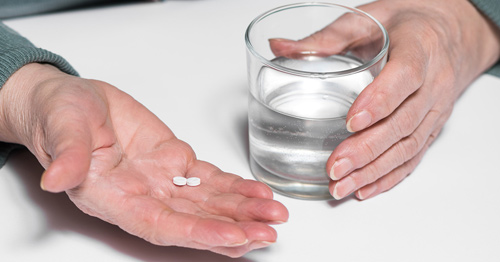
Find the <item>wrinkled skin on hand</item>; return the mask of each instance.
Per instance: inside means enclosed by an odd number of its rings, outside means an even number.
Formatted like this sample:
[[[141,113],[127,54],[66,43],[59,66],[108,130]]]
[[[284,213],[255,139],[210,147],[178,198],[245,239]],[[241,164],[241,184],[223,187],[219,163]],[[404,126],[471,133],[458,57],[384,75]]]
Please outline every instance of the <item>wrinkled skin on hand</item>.
[[[207,250],[233,257],[238,257],[253,249],[265,247],[276,241],[277,233],[269,224],[286,222],[288,218],[288,211],[283,205],[273,199],[272,191],[264,184],[223,172],[211,164],[198,160],[190,146],[175,137],[169,128],[142,105],[128,95],[107,83],[70,76],[49,65],[29,64],[22,68],[9,79],[0,92],[0,137],[2,141],[24,144],[34,154],[46,170],[42,176],[41,185],[46,191],[57,192],[66,191],[72,201],[84,212],[116,225],[129,232],[155,244],[168,246],[172,245]],[[199,187],[179,187],[172,184],[173,176],[200,177],[202,182]]]
[[[339,145],[333,152],[329,159],[326,167],[331,177],[330,193],[339,200],[353,193],[360,199],[370,198],[392,188],[410,174],[415,168],[450,116],[454,103],[470,83],[500,58],[500,31],[474,8],[472,4],[465,0],[421,1],[381,0],[358,7],[373,16],[382,23],[389,33],[390,45],[388,62],[380,74],[358,97],[347,114],[347,128],[355,133]],[[270,44],[276,56],[296,57],[300,53],[315,53],[325,55],[337,54],[365,44],[366,33],[372,30],[351,30],[357,23],[354,17],[344,16],[323,29],[301,40],[271,39]]]

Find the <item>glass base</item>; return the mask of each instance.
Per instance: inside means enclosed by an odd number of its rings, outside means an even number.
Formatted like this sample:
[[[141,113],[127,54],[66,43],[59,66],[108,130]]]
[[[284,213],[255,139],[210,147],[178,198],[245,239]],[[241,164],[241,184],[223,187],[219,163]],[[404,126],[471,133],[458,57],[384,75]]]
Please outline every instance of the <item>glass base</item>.
[[[328,188],[328,184],[306,183],[293,180],[286,179],[271,173],[262,167],[250,156],[250,167],[253,174],[256,179],[268,185],[275,192],[285,196],[299,199],[308,200],[330,200],[334,199],[330,193]]]

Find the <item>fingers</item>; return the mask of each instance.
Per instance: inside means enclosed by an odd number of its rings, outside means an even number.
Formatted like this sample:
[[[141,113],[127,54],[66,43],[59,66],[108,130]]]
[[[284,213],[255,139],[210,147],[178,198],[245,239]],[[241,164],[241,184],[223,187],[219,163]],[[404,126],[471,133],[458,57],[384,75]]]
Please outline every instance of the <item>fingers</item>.
[[[196,161],[188,170],[188,177],[193,176],[200,177],[202,182],[200,186],[175,191],[174,197],[188,199],[198,204],[207,213],[231,218],[237,221],[260,221],[268,223],[281,224],[288,220],[288,210],[279,202],[272,200],[273,194],[269,187],[261,182],[250,180],[245,180],[238,176],[223,172],[211,164],[201,161]]]
[[[429,118],[428,113],[432,106],[433,102],[426,90],[421,90],[409,98],[389,117],[366,130],[355,134],[344,141],[334,150],[327,163],[327,167],[331,178],[335,180],[341,179],[353,171],[370,163],[395,144],[401,140],[413,134],[415,137],[415,130],[420,126],[428,129],[419,132],[427,132],[433,125],[436,118],[426,120],[430,123],[420,125],[425,117]],[[413,144],[411,144],[413,150],[417,147]]]
[[[400,166],[396,168],[373,183],[367,185],[356,191],[356,197],[361,200],[364,200],[375,196],[390,189],[396,185],[409,175],[416,167],[422,158],[424,154],[437,136],[438,131],[442,128],[438,128],[429,138],[426,143],[422,150],[414,157]]]
[[[135,197],[134,204],[129,206],[137,206],[137,210],[133,210],[135,214],[130,216],[131,221],[123,221],[123,226],[128,227],[132,226],[132,231],[144,231],[144,237],[154,243],[162,245],[179,245],[197,248],[205,248],[216,246],[238,246],[246,244],[248,240],[244,231],[234,223],[222,220],[210,218],[205,218],[192,214],[174,211],[161,202],[147,197]],[[136,225],[130,225],[132,221]]]
[[[418,154],[414,157],[400,166],[396,168],[386,175],[382,177],[373,183],[367,185],[363,187],[356,192],[357,197],[362,200],[370,198],[375,196],[392,188],[393,187],[413,171],[422,158],[424,154],[437,137],[446,122],[452,111],[452,108],[450,107],[443,113],[437,122],[435,128],[428,138],[425,144]]]
[[[247,235],[249,240],[245,245],[232,247],[219,247],[211,248],[210,250],[217,253],[224,254],[231,257],[239,257],[248,252],[252,250],[266,247],[276,242],[277,238],[277,234],[275,230],[270,227],[264,228],[263,229],[262,224],[251,222],[241,222],[237,224],[242,228],[243,228]]]
[[[118,225],[128,232],[143,238],[155,244],[168,246],[173,245],[199,249],[209,250],[229,256],[235,257],[240,256],[255,248],[266,246],[276,241],[277,235],[275,230],[269,226],[263,223],[253,222],[234,222],[218,219],[211,216],[203,217],[198,215],[175,211],[157,199],[145,196],[135,196],[128,199],[125,205],[130,209],[126,212],[121,212],[119,216],[112,222]]]
[[[372,195],[379,190],[387,190],[388,181],[400,181],[403,169],[407,171],[405,176],[409,174],[408,168],[414,168],[419,160],[416,155],[422,151],[426,140],[436,129],[441,130],[440,123],[445,121],[450,114],[444,110],[436,109],[431,110],[440,99],[441,104],[445,100],[441,97],[442,91],[433,87],[443,85],[432,79],[426,79],[427,61],[421,46],[411,43],[411,36],[399,32],[398,36],[405,36],[408,38],[394,39],[394,47],[391,51],[391,58],[379,76],[361,93],[352,106],[348,114],[347,129],[358,132],[336,148],[327,164],[332,179],[337,181],[331,183],[330,188],[332,195],[338,199],[342,198],[362,187],[380,179],[380,188],[376,190],[376,184],[360,191],[362,198],[368,194]],[[409,51],[415,52],[410,55]],[[399,30],[395,28],[393,32]]]
[[[210,213],[233,218],[238,221],[262,221],[268,223],[280,224],[286,222],[288,219],[288,211],[282,204],[276,201],[268,199],[251,198],[247,198],[241,195],[235,194],[220,194],[209,198],[203,203],[202,208]]]
[[[244,179],[239,176],[221,171],[220,169],[209,163],[202,161],[195,161],[194,164],[189,167],[188,176],[200,177],[205,185],[207,183],[220,192],[233,193],[239,194],[251,198],[258,198],[273,199],[273,192],[268,186],[263,183],[257,181]]]
[[[377,78],[361,92],[349,110],[347,117],[347,129],[354,132],[360,132],[344,142],[334,151],[327,164],[332,179],[337,180],[343,177],[348,173],[369,163],[398,141],[414,132],[431,107],[440,97],[434,93],[432,80],[425,80],[427,61],[425,53],[419,45],[406,32],[402,32],[397,36],[407,36],[394,39],[389,61]],[[396,27],[393,31],[405,31]],[[372,130],[365,130],[368,126]]]
[[[353,172],[339,181],[335,181],[330,184],[330,190],[332,194],[336,199],[340,199],[348,195],[357,190],[357,195],[359,199],[365,199],[376,195],[391,188],[397,184],[413,170],[419,162],[427,148],[441,130],[451,112],[451,107],[444,112],[434,111],[430,111],[422,123],[413,134],[403,139],[397,143],[372,162],[365,166]]]
[[[417,90],[424,84],[427,62],[427,57],[421,46],[408,35],[404,33],[408,38],[392,39],[393,47],[390,51],[390,59],[377,78],[361,92],[351,107],[347,115],[347,129],[351,132],[358,132],[372,125],[382,119],[388,116],[398,108],[402,102]]]

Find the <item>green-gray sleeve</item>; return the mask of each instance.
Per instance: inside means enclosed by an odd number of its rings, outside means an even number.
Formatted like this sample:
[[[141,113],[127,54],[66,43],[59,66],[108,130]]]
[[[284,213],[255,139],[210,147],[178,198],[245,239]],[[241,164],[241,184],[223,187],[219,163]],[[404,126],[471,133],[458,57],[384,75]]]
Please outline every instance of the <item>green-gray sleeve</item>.
[[[31,15],[65,10],[88,6],[97,4],[117,2],[121,0],[0,0],[0,19]]]
[[[13,73],[26,64],[35,62],[42,63],[48,63],[57,67],[62,71],[73,75],[77,75],[77,73],[65,59],[51,52],[35,46],[29,41],[7,26],[0,22],[0,87],[4,85],[6,81]]]
[[[0,0],[0,19],[10,18],[38,14],[72,9],[92,6],[101,5],[114,4],[118,4],[133,0]],[[163,0],[140,0],[150,2],[161,1]]]
[[[20,68],[26,64],[35,62],[42,63],[48,63],[57,67],[62,71],[74,75],[78,75],[77,73],[67,61],[58,55],[43,49],[37,47],[16,32],[0,22],[0,88],[2,87],[10,76]],[[20,145],[11,144],[0,142],[0,168],[5,162],[7,157],[10,152],[21,147]]]
[[[500,28],[500,0],[469,0],[485,15],[499,28]],[[500,61],[498,61],[494,66],[487,71],[487,73],[500,77]]]

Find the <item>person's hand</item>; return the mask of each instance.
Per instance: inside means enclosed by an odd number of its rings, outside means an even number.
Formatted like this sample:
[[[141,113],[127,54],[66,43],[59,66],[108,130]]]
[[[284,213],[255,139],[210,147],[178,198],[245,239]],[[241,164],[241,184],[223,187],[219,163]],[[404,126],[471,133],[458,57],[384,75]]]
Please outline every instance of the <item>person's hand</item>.
[[[500,32],[466,0],[429,0],[417,1],[381,0],[358,7],[372,15],[383,24],[389,33],[390,45],[388,62],[380,75],[359,95],[347,114],[347,128],[355,133],[339,145],[334,151],[328,161],[327,166],[331,179],[330,192],[338,200],[354,192],[357,198],[366,199],[392,188],[411,173],[420,161],[424,153],[436,137],[451,114],[455,100],[474,79],[498,60],[500,55]],[[270,39],[271,49],[278,56],[293,56],[304,51],[312,51],[322,55],[332,55],[363,44],[367,31],[354,31],[356,20],[350,16],[344,16],[320,31],[299,41],[292,41],[284,39]]]
[[[0,140],[23,144],[34,154],[46,170],[42,176],[41,185],[43,189],[53,192],[66,191],[73,202],[84,212],[119,226],[124,230],[159,245],[173,245],[207,250],[233,257],[240,256],[253,249],[265,247],[276,241],[276,231],[268,224],[285,222],[288,218],[288,211],[283,205],[273,199],[273,193],[267,186],[257,181],[245,180],[235,175],[223,172],[211,164],[198,160],[190,146],[175,137],[169,128],[142,105],[128,95],[107,83],[70,76],[49,65],[28,64],[14,74],[0,91]],[[201,177],[201,185],[196,187],[177,187],[172,183],[173,176]]]

